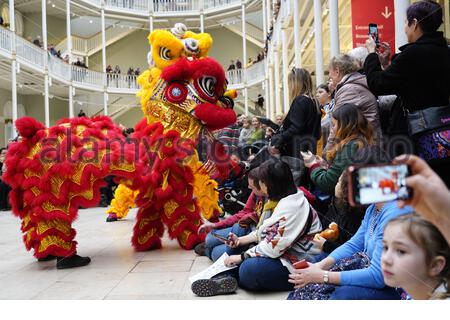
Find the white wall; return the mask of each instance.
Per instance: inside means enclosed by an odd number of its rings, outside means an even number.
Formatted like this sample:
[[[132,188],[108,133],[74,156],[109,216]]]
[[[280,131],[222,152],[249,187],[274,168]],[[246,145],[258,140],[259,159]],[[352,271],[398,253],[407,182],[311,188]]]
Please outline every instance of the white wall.
[[[148,68],[146,57],[149,50],[149,45],[147,39],[149,32],[144,30],[138,30],[133,33],[111,45],[106,48],[106,62],[114,67],[116,65],[120,66],[122,74],[126,73],[131,65],[133,68],[140,67],[142,71]],[[242,38],[238,35],[224,28],[216,28],[214,29],[206,30],[213,38],[213,44],[209,56],[214,57],[227,70],[230,61],[239,58],[242,62]],[[102,63],[101,52],[98,52],[89,58],[89,68],[98,71],[102,70]],[[247,60],[250,56],[254,61],[258,54],[262,49],[252,43],[247,41]]]
[[[56,45],[64,39],[66,38],[66,20],[47,15],[47,36],[48,44]],[[41,13],[28,13],[23,15],[24,25],[24,31],[23,38],[34,40],[39,35],[42,42],[42,17]]]

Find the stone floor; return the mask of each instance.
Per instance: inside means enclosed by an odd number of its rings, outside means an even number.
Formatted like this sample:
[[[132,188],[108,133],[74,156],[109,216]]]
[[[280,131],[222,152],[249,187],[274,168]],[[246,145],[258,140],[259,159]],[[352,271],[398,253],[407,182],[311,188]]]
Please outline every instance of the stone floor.
[[[287,292],[266,294],[254,293],[239,289],[235,294],[206,298],[198,298],[191,292],[188,277],[197,273],[209,266],[211,262],[207,258],[198,256],[192,251],[186,251],[179,248],[177,242],[167,238],[163,239],[163,249],[149,252],[136,252],[132,249],[130,241],[135,218],[136,210],[132,211],[126,220],[113,223],[105,223],[105,208],[92,208],[79,211],[79,218],[74,225],[77,231],[78,251],[80,255],[92,257],[91,263],[86,267],[63,270],[56,270],[54,261],[38,263],[24,247],[20,230],[20,221],[9,212],[0,212],[0,299],[223,299],[250,300],[261,299],[284,300],[287,296]]]

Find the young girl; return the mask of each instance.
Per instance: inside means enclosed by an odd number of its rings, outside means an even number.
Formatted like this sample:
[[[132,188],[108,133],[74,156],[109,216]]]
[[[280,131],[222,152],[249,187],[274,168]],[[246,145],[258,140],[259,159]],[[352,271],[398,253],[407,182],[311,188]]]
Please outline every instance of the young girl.
[[[448,244],[442,235],[434,225],[415,214],[398,217],[390,221],[386,226],[384,233],[383,239],[382,268],[385,282],[388,286],[395,287],[401,287],[414,299],[450,299],[449,288],[450,264],[450,249]]]

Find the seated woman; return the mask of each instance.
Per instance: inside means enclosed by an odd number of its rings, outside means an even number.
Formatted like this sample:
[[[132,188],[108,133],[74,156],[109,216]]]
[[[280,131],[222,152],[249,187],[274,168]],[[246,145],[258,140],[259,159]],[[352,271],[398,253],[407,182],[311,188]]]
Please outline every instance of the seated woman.
[[[316,257],[316,261],[320,261],[341,245],[348,241],[356,233],[362,222],[367,206],[351,207],[348,202],[348,177],[345,171],[340,177],[335,189],[335,195],[332,200],[325,215],[320,215],[321,222],[324,229],[334,222],[338,227],[337,236],[335,231],[332,238],[321,236],[322,234],[327,232],[327,230],[315,236],[313,241],[320,250],[321,248],[322,254]]]
[[[314,264],[310,264],[308,268],[295,270],[290,276],[289,282],[295,285],[296,290],[289,295],[288,299],[306,300],[313,299],[329,300],[380,299],[388,300],[393,299],[400,299],[400,295],[395,289],[385,285],[381,268],[381,256],[383,249],[382,239],[385,226],[390,220],[413,211],[411,207],[399,208],[396,202],[392,202],[371,204],[367,209],[362,223],[357,232],[351,239],[335,250],[326,258]],[[381,161],[376,161],[383,152],[376,147],[374,150],[363,150],[365,164],[374,164]]]
[[[327,159],[330,165],[327,169],[323,164],[324,162],[320,156],[316,156],[311,153],[302,153],[305,162],[305,166],[309,168],[312,183],[321,191],[329,195],[333,195],[339,178],[342,173],[348,166],[354,162],[355,154],[365,146],[373,144],[373,130],[359,108],[352,104],[347,104],[332,112],[331,122],[336,132],[335,144],[327,153]]]
[[[230,232],[242,237],[255,229],[260,218],[266,215],[270,216],[276,204],[270,202],[264,205],[267,194],[262,191],[259,185],[259,179],[257,175],[258,167],[249,172],[248,177],[248,183],[249,187],[252,191],[249,198],[246,203],[244,209],[229,217],[221,221],[215,223],[207,222],[202,225],[198,231],[200,233],[209,232],[204,243],[197,246],[204,246],[203,250],[198,247],[195,250],[197,254],[204,255],[215,261],[225,252],[230,255],[235,254],[239,254],[247,248],[231,248],[227,246],[219,239],[213,236],[216,234],[222,237],[227,237]]]
[[[256,142],[265,140],[264,139],[265,131],[262,126],[262,124],[258,118],[257,117],[253,117],[252,120],[252,125],[253,131],[249,137],[246,142],[246,145],[251,145]]]
[[[256,242],[256,245],[239,255],[233,255],[224,260],[227,266],[235,265],[240,267],[231,270],[224,275],[209,279],[198,280],[193,283],[191,288],[194,293],[200,296],[209,296],[233,292],[237,287],[237,279],[240,287],[257,291],[278,291],[291,290],[294,286],[288,282],[289,270],[284,266],[303,258],[311,261],[319,252],[314,246],[311,240],[314,234],[322,230],[321,225],[316,212],[309,204],[302,191],[298,190],[294,182],[289,166],[285,163],[278,160],[270,160],[259,167],[259,183],[262,191],[268,194],[269,200],[279,201],[271,217],[267,218],[254,232],[242,237],[238,237],[232,233],[228,236],[227,244],[231,247],[236,248]]]

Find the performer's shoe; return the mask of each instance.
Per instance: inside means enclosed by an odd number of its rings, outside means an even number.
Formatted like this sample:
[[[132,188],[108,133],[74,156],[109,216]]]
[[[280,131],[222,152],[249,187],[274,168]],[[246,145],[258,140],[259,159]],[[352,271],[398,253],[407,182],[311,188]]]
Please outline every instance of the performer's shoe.
[[[194,251],[197,255],[202,256],[206,256],[205,249],[206,251],[205,246],[205,242],[203,242],[198,244],[194,247]]]
[[[117,214],[109,214],[106,220],[106,222],[113,222],[118,221],[118,219],[116,215]]]
[[[78,267],[85,266],[90,263],[91,259],[88,257],[82,257],[78,255],[73,255],[69,257],[58,257],[56,267],[57,265],[57,269],[64,269]]]
[[[226,275],[222,275],[211,279],[204,279],[198,280],[192,283],[191,288],[192,292],[197,295],[201,297],[206,297],[224,294],[228,294],[232,293],[236,291],[238,286],[236,278]]]
[[[48,256],[41,258],[36,259],[40,262],[50,261],[55,259],[58,257],[51,255],[46,255]]]

